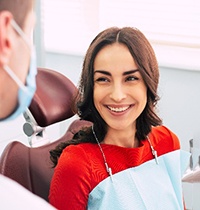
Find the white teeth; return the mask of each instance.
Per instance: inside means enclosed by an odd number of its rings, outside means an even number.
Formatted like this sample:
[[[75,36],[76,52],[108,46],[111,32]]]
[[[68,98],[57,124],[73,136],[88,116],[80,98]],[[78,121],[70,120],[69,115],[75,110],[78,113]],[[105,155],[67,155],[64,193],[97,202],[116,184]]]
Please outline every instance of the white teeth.
[[[118,112],[122,112],[128,109],[129,107],[130,106],[116,108],[108,106],[108,107],[111,111]]]

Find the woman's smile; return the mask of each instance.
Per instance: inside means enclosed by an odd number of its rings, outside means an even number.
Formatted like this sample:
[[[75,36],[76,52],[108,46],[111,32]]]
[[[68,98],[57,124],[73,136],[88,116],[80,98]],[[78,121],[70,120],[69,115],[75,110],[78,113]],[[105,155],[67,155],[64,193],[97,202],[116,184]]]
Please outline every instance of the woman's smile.
[[[124,112],[130,108],[131,106],[132,105],[126,106],[111,106],[109,105],[105,107],[109,108],[108,109],[112,111],[117,113]]]

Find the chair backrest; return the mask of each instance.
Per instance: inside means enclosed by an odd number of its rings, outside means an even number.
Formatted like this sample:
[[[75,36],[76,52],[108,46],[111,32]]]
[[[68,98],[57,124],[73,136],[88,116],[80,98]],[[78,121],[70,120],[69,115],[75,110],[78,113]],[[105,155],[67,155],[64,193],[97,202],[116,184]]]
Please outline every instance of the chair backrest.
[[[37,88],[35,94],[29,107],[30,112],[31,112],[39,126],[46,127],[52,124],[68,119],[74,115],[72,108],[72,102],[73,98],[77,91],[77,89],[73,83],[66,77],[62,74],[53,70],[42,68],[38,68],[38,73],[36,79]]]
[[[49,151],[55,148],[58,143],[69,140],[73,137],[74,133],[81,129],[83,127],[92,125],[88,121],[75,120],[69,127],[67,131],[63,137],[49,144],[34,148],[31,148],[17,141],[14,141],[7,145],[7,146],[3,152],[0,161],[0,173],[16,181],[35,194],[43,198],[48,201],[48,197],[50,184],[53,173],[52,163],[50,162],[50,158]]]
[[[83,127],[87,126],[91,126],[91,122],[85,121],[75,120],[69,127],[65,135],[49,144],[34,148],[29,147],[17,141],[14,141],[7,145],[0,158],[0,173],[16,181],[32,192],[48,201],[49,188],[51,179],[53,174],[53,170],[50,158],[49,151],[54,148],[61,142],[71,139],[74,134]],[[39,68],[38,74],[36,78],[37,85],[37,89],[29,109],[35,120],[40,127],[45,127],[60,121],[70,118],[73,114],[71,107],[73,97],[77,90],[71,81],[63,75],[53,70]]]

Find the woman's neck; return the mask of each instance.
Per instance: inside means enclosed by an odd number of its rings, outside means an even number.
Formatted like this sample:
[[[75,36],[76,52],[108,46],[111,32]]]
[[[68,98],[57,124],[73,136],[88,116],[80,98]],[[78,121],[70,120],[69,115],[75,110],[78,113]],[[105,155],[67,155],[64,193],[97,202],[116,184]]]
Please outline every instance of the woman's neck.
[[[136,131],[132,129],[127,131],[128,130],[120,130],[108,129],[108,131],[102,143],[107,144],[117,145],[118,146],[130,148],[134,148],[139,146],[139,142],[137,138],[135,137]]]

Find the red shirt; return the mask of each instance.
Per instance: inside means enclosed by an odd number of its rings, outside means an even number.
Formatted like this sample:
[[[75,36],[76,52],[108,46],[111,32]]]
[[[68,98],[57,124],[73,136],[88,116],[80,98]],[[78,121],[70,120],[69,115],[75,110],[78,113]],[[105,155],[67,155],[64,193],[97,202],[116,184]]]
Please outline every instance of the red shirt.
[[[98,145],[90,143],[84,143],[77,145],[70,145],[64,149],[59,159],[58,164],[55,169],[55,172],[51,183],[49,199],[51,204],[61,210],[81,210],[87,208],[88,197],[90,192],[103,180],[108,177],[103,157]],[[118,146],[105,144],[101,144],[104,153],[108,164],[114,174],[123,170],[140,165],[145,162],[154,158],[148,140],[142,140],[138,148],[126,148]],[[175,134],[163,126],[154,127],[149,135],[151,143],[159,156],[175,150],[180,149],[180,144],[178,139]]]

